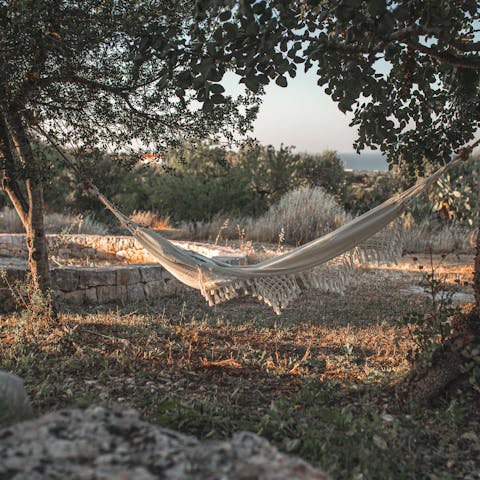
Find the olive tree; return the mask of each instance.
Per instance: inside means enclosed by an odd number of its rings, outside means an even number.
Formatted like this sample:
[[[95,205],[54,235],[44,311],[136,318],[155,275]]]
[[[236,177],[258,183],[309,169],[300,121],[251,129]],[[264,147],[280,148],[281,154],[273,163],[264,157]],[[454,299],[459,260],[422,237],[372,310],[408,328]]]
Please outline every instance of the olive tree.
[[[220,103],[202,107],[197,90],[226,72],[227,66],[215,72],[203,68],[192,72],[191,65],[182,58],[185,50],[192,55],[197,47],[190,32],[206,23],[199,16],[198,6],[194,0],[167,0],[163,2],[118,0],[0,0],[0,152],[2,187],[21,219],[26,231],[30,269],[36,286],[45,290],[49,284],[48,254],[43,220],[44,206],[43,188],[52,168],[52,156],[43,156],[35,143],[48,137],[70,147],[88,151],[112,149],[124,155],[135,148],[155,152],[186,138],[216,136],[231,139],[235,132],[245,132],[254,116],[256,103],[251,95],[234,98],[223,96]]]

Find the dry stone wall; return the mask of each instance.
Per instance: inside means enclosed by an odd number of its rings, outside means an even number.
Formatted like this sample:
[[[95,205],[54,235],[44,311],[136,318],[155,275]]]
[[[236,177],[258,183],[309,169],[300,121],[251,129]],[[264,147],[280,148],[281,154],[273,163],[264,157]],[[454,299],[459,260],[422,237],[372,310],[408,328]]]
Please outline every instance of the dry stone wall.
[[[71,266],[53,267],[52,272],[52,288],[57,299],[74,305],[118,303],[122,304],[155,300],[187,288],[179,282],[158,263],[152,263],[157,261],[137,243],[133,237],[108,237],[93,235],[74,235],[66,236],[50,235],[49,239],[50,247],[61,242],[62,255],[69,257],[79,256],[83,253],[94,255],[98,258],[102,254],[107,256],[119,257],[133,263],[98,267],[75,267]],[[9,265],[8,258],[15,259],[23,258],[27,254],[24,235],[4,235],[0,236],[0,256],[6,261],[1,269],[6,272],[6,277],[0,280],[0,313],[13,309],[13,301],[11,293],[11,286],[25,278],[25,268]],[[179,243],[183,247],[232,264],[246,264],[246,257],[230,249],[203,244]],[[138,263],[141,259],[145,263]]]
[[[145,265],[137,264],[106,267],[59,267],[52,269],[52,287],[56,299],[73,305],[115,303],[122,304],[140,302],[147,300],[151,301],[187,288],[173,277],[160,265]],[[0,311],[7,311],[13,309],[13,300],[11,296],[11,288],[15,282],[24,280],[25,270],[18,268],[5,268],[6,279],[0,280]]]
[[[115,302],[123,304],[155,299],[165,295],[173,293],[185,287],[175,279],[160,265],[127,265],[123,266],[92,268],[56,268],[52,273],[52,282],[59,298],[73,304],[102,304]]]
[[[157,263],[157,259],[146,250],[131,236],[109,236],[80,234],[76,235],[61,235],[53,234],[47,236],[50,252],[61,258],[79,258],[92,257],[100,259],[133,263]],[[185,249],[192,250],[204,255],[224,261],[228,263],[241,264],[246,262],[246,257],[231,249],[214,245],[190,242],[171,242]],[[0,257],[28,258],[24,234],[0,234]]]

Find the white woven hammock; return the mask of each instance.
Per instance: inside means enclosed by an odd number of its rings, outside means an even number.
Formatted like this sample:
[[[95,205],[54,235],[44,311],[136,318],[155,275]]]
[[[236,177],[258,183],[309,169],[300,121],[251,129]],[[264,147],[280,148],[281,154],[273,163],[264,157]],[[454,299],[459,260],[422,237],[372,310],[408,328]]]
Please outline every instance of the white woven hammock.
[[[141,227],[124,215],[93,186],[91,190],[99,199],[133,235],[140,244],[156,258],[162,266],[181,282],[200,291],[209,304],[213,305],[241,295],[250,295],[264,301],[278,314],[305,289],[315,288],[328,292],[343,292],[352,278],[355,265],[365,263],[389,264],[401,255],[402,247],[401,229],[394,225],[410,202],[428,189],[447,170],[462,161],[463,155],[458,157],[409,189],[392,197],[383,203],[330,233],[286,253],[253,265],[233,266],[178,247],[157,233]]]

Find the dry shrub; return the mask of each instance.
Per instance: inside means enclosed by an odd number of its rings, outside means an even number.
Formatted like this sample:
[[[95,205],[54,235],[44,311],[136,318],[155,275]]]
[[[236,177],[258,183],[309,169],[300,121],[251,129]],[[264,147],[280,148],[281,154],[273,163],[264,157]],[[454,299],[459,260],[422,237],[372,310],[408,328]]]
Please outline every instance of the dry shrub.
[[[244,227],[249,238],[256,241],[276,243],[282,236],[285,242],[292,244],[301,244],[319,237],[343,225],[348,219],[344,210],[337,202],[334,196],[330,195],[322,187],[305,187],[288,192],[262,216]]]
[[[284,242],[295,245],[307,242],[323,235],[342,225],[347,221],[348,217],[343,209],[337,202],[334,196],[329,194],[320,187],[302,187],[286,194],[264,214],[258,218],[248,217],[238,217],[216,216],[209,222],[183,223],[182,227],[192,240],[204,240],[223,239],[275,243]]]
[[[226,215],[216,215],[209,221],[201,221],[181,222],[179,226],[180,229],[183,233],[182,238],[192,240],[210,240],[214,243],[219,243],[221,239],[238,239],[238,226],[245,223],[247,219],[239,217],[234,217]]]
[[[76,215],[60,213],[50,213],[45,215],[45,229],[47,233],[87,234],[106,235],[109,230],[107,226],[97,221],[89,215]],[[15,210],[7,207],[0,212],[0,233],[25,233],[24,228]]]
[[[145,211],[135,210],[129,218],[136,223],[143,227],[159,230],[171,229],[169,216],[161,217],[156,213],[151,211]]]
[[[418,253],[432,251],[432,253],[447,253],[451,252],[464,253],[472,253],[475,245],[475,233],[474,228],[461,225],[455,222],[447,223],[439,222],[437,218],[425,218],[417,224],[407,217],[405,224],[404,237],[404,250],[411,253]]]
[[[107,235],[109,230],[107,226],[97,221],[89,215],[74,215],[55,213],[45,215],[45,228],[48,233],[88,234],[93,235]]]

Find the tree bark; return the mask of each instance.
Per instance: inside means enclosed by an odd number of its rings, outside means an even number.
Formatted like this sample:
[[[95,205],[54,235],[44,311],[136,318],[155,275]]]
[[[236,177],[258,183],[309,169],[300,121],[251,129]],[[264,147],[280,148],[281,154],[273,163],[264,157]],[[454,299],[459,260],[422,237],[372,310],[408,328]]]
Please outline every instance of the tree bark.
[[[12,153],[13,149],[10,139],[7,126],[3,118],[0,117],[0,154],[2,158],[2,171],[1,188],[5,191],[21,220],[23,225],[25,225],[28,213],[28,204],[24,196],[18,183],[14,157]]]
[[[43,189],[41,183],[36,183],[31,179],[27,179],[26,184],[28,197],[29,209],[26,226],[26,237],[29,257],[28,260],[34,286],[45,293],[50,287],[50,273],[49,266],[47,242],[44,225],[44,206]]]
[[[473,287],[475,299],[475,310],[478,318],[480,318],[480,223],[479,225],[476,240],[476,252],[474,262]]]
[[[8,162],[16,157],[21,164],[25,172],[25,186],[28,200],[24,200],[17,183],[11,179],[9,183],[4,181],[6,191],[10,198],[25,227],[28,252],[28,262],[34,286],[45,293],[50,286],[50,275],[47,242],[44,225],[44,203],[41,171],[32,150],[31,145],[20,117],[16,112],[12,112],[5,121],[5,132],[8,138],[6,157],[4,161],[8,172]],[[4,179],[8,179],[9,175],[4,175]]]

